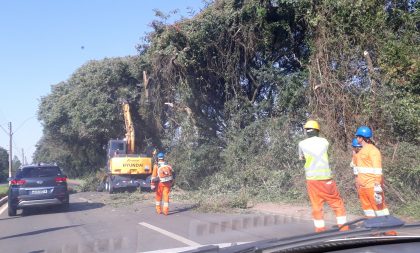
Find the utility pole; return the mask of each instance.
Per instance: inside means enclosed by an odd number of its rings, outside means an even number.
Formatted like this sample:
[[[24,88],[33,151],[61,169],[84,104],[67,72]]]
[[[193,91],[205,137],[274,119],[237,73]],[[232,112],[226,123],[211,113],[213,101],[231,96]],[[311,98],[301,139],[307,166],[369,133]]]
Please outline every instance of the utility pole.
[[[13,176],[12,175],[12,134],[13,136],[12,127],[12,122],[9,122],[8,127],[9,125],[9,177]]]
[[[22,147],[22,165],[25,165],[25,157],[24,150]]]

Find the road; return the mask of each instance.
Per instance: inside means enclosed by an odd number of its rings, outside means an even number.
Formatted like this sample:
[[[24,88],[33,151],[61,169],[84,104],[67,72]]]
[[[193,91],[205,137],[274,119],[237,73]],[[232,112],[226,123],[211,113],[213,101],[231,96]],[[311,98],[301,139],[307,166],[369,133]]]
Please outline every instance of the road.
[[[66,212],[51,208],[27,210],[15,217],[8,217],[5,205],[0,210],[0,252],[30,252],[34,253],[47,252],[73,253],[84,252],[140,252],[153,251],[183,247],[193,247],[201,245],[251,241],[306,233],[312,231],[312,222],[279,215],[255,214],[215,214],[201,213],[194,211],[191,205],[172,202],[170,216],[158,215],[154,212],[154,203],[152,194],[117,195],[110,196],[106,193],[72,193],[70,210]]]

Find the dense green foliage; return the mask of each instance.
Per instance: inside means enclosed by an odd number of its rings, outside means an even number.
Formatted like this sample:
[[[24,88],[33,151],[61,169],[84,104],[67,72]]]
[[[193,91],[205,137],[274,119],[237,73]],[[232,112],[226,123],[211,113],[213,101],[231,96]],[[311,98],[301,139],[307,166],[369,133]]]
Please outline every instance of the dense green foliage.
[[[146,138],[151,139],[155,134],[150,130],[152,125],[144,123],[138,112],[139,93],[137,89],[138,77],[136,65],[136,58],[120,58],[89,62],[76,71],[69,80],[53,86],[51,94],[42,98],[39,110],[39,118],[44,124],[44,135],[38,144],[35,161],[58,162],[70,176],[74,176],[95,171],[106,163],[105,154],[103,147],[109,139],[124,138],[124,120],[120,103],[123,99],[131,102],[132,118],[136,122],[137,138],[138,144],[145,143]]]
[[[151,144],[169,152],[169,160],[177,171],[177,184],[184,189],[205,189],[212,193],[231,193],[240,190],[243,196],[258,196],[266,200],[304,197],[302,164],[297,161],[297,142],[303,138],[301,126],[309,117],[321,122],[321,132],[331,143],[331,161],[341,188],[354,195],[353,176],[348,165],[350,160],[349,144],[358,125],[367,124],[374,130],[376,142],[384,155],[384,164],[391,200],[404,203],[419,194],[419,158],[415,154],[419,146],[420,107],[419,72],[420,35],[419,2],[410,0],[354,1],[337,0],[311,1],[274,0],[268,1],[220,0],[211,3],[196,16],[170,24],[166,23],[167,17],[158,12],[161,18],[152,22],[153,31],[145,37],[146,44],[138,45],[139,56],[89,62],[74,73],[70,79],[54,86],[50,94],[42,98],[38,116],[44,126],[44,136],[37,147],[36,160],[57,160],[70,172],[75,175],[90,173],[105,165],[105,155],[101,148],[111,138],[121,137],[125,134],[118,99],[128,99],[132,105],[139,146],[144,149]],[[148,72],[148,87],[140,89],[143,71]]]
[[[0,182],[6,181],[9,176],[9,155],[7,150],[1,147],[0,148]],[[12,165],[11,169],[12,175],[14,175],[17,169],[21,167],[22,163],[21,162],[17,156],[14,156],[12,160]]]
[[[8,152],[4,148],[0,147],[0,182],[2,182],[6,180],[8,176],[9,160]]]

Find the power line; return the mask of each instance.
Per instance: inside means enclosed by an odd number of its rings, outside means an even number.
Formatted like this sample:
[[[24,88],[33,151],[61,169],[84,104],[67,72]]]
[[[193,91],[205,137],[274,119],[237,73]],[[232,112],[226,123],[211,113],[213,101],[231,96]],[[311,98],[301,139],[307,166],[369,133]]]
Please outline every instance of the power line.
[[[8,135],[9,135],[8,131],[1,125],[0,124],[0,128]]]
[[[16,129],[13,133],[13,134],[17,132],[25,123],[31,119],[35,118],[37,116],[33,115],[35,116],[32,116],[24,120]]]

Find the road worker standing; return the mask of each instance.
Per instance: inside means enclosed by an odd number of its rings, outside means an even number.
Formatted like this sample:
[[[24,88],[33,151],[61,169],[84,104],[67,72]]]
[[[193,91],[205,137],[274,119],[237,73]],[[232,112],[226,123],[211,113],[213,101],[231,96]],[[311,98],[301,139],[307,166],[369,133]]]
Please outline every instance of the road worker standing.
[[[312,207],[312,214],[316,232],[320,232],[325,231],[325,222],[323,216],[323,206],[326,201],[335,213],[337,224],[341,229],[339,230],[348,230],[348,226],[341,226],[347,222],[345,209],[343,201],[340,195],[335,182],[332,178],[327,152],[329,145],[328,141],[324,138],[318,136],[320,129],[318,122],[313,120],[308,120],[304,126],[304,128],[308,138],[300,142],[299,143],[299,156],[300,160],[305,160],[305,166],[304,164],[308,193]]]
[[[158,160],[157,164],[154,165],[152,173],[151,184],[151,189],[156,191],[155,197],[155,201],[156,212],[159,214],[164,213],[162,214],[168,215],[169,209],[169,194],[172,186],[173,178],[173,171],[171,166],[167,164],[164,160],[164,153],[160,152],[157,156]],[[163,200],[163,211],[162,208],[162,198]]]
[[[365,216],[370,217],[390,215],[384,200],[382,165],[382,159],[381,154],[377,147],[373,143],[371,139],[373,135],[371,129],[366,126],[362,126],[357,129],[355,134],[358,142],[362,147],[356,157],[357,179],[358,193]]]

